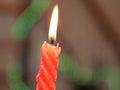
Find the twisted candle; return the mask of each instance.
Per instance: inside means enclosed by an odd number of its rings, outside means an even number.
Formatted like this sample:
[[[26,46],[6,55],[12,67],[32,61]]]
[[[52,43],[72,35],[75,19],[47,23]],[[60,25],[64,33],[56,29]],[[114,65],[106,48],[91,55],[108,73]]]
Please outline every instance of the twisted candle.
[[[44,42],[40,51],[42,55],[40,66],[40,69],[38,75],[37,74],[36,79],[37,83],[36,90],[56,90],[56,87],[55,82],[57,78],[57,70],[59,63],[58,57],[61,51],[61,46],[60,48],[58,43],[57,46],[51,45],[53,44],[49,44],[46,42]]]

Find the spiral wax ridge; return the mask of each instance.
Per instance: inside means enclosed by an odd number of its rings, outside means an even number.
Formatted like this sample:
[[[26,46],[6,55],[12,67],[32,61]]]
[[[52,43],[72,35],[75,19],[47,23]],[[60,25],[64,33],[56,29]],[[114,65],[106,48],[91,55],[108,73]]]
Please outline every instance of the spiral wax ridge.
[[[56,45],[58,46],[54,46],[45,42],[42,47],[40,51],[41,51],[42,56],[40,64],[40,69],[38,75],[36,77],[37,85],[36,90],[56,90],[56,87],[55,82],[57,78],[57,70],[59,62],[58,57],[60,53],[61,49],[59,46],[59,44]]]

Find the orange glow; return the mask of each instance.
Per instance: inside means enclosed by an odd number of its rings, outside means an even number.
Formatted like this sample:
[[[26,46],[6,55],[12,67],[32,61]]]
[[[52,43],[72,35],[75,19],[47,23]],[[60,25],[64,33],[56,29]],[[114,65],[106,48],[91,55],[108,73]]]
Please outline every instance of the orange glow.
[[[48,34],[49,39],[57,40],[56,39],[57,30],[58,20],[58,5],[55,5],[54,9],[53,10],[50,24],[49,31],[49,36]]]

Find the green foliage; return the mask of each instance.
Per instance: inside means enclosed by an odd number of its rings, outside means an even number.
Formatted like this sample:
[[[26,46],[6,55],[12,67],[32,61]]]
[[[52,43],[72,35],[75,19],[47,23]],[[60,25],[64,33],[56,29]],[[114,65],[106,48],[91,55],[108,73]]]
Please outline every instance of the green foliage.
[[[112,65],[107,65],[107,64],[101,67],[95,68],[91,68],[91,69],[80,67],[81,66],[77,64],[79,63],[76,63],[74,59],[69,56],[65,54],[62,54],[60,57],[60,64],[59,69],[64,75],[64,76],[73,82],[79,85],[90,85],[92,84],[97,85],[102,82],[106,82],[108,84],[109,88],[109,90],[120,90],[120,80],[119,75],[120,77],[120,73],[119,69]]]
[[[82,85],[90,84],[92,77],[92,70],[83,68],[81,68],[79,64],[75,62],[75,60],[67,55],[66,54],[62,54],[60,57],[60,65],[59,69],[66,77],[72,81],[77,84],[81,84],[79,85],[83,84]]]
[[[22,67],[20,63],[21,62],[15,61],[11,62],[10,62],[7,67],[6,73],[9,86],[11,90],[30,90],[27,85],[23,82],[22,77]]]
[[[38,20],[41,16],[42,14],[47,8],[50,2],[50,0],[33,0],[31,4],[19,17],[13,28],[12,35],[13,39],[18,42],[21,42],[25,40],[25,39],[28,35],[30,30],[33,26]]]

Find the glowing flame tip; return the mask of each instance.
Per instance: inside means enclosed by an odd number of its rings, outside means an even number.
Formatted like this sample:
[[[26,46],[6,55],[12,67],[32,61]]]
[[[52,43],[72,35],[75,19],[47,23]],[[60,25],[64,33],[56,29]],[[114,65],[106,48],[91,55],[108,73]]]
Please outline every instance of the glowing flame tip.
[[[49,39],[50,39],[56,40],[57,29],[58,21],[58,5],[55,5],[54,9],[53,10],[51,19],[50,23],[49,32],[49,36],[48,34]]]

